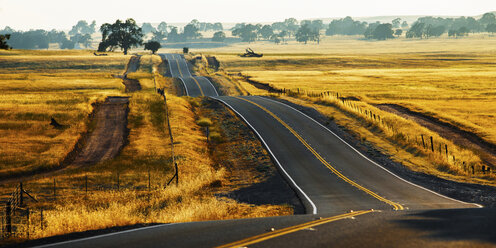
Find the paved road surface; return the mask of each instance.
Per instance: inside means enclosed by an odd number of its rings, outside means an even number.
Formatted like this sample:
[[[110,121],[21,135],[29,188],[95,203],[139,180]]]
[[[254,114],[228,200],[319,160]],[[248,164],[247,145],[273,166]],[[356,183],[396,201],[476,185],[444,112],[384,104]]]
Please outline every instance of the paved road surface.
[[[200,222],[162,225],[56,244],[54,247],[210,247],[228,244],[228,246],[281,247],[363,247],[370,246],[393,247],[433,247],[457,245],[471,247],[496,245],[495,216],[494,209],[483,209],[474,204],[462,202],[442,196],[401,179],[365,157],[317,122],[289,106],[270,99],[256,96],[231,97],[212,94],[213,98],[223,102],[245,120],[256,133],[270,152],[281,172],[294,188],[304,203],[307,214],[303,215],[267,218]],[[208,84],[194,84],[184,79],[192,76],[184,59],[178,55],[163,55],[169,61],[172,76],[182,78],[189,95],[207,92]]]
[[[213,85],[207,78],[200,76],[196,76],[192,74],[190,70],[189,65],[182,55],[176,54],[159,54],[163,59],[168,61],[171,76],[180,79],[185,87],[186,95],[194,97],[201,96],[218,96],[217,90]]]

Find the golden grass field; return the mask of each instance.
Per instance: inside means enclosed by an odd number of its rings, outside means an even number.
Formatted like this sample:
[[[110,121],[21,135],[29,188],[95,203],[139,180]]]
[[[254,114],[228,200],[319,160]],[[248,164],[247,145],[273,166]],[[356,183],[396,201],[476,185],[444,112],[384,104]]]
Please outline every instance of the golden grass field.
[[[473,180],[462,167],[436,155],[429,155],[419,151],[418,145],[411,147],[406,139],[398,143],[397,133],[408,135],[410,139],[422,133],[452,147],[459,161],[480,165],[480,159],[472,152],[461,147],[456,147],[451,143],[417,124],[381,111],[371,105],[381,103],[395,103],[435,117],[478,135],[488,141],[496,144],[496,38],[485,35],[479,35],[462,39],[443,38],[424,40],[414,40],[400,39],[385,41],[369,41],[346,37],[325,38],[321,45],[311,44],[305,45],[292,42],[286,45],[276,45],[264,42],[240,44],[229,47],[205,50],[201,53],[217,56],[223,68],[231,75],[240,73],[256,81],[269,84],[278,89],[290,89],[318,93],[326,91],[338,92],[341,96],[358,98],[366,109],[390,118],[395,130],[388,132],[384,126],[375,131],[369,121],[361,122],[353,119],[363,119],[349,108],[338,105],[338,101],[330,99],[308,99],[306,103],[333,117],[339,124],[343,124],[359,136],[371,142],[415,170],[419,170],[459,180]],[[236,55],[243,53],[245,47],[250,47],[257,52],[264,53],[263,58],[242,58]],[[243,87],[253,94],[267,94],[262,90],[258,89],[245,82]],[[483,176],[482,183],[494,183],[493,176]],[[328,102],[324,104],[313,104],[323,100]],[[354,115],[351,119],[350,112]]]
[[[87,128],[88,116],[92,110],[91,103],[102,100],[108,95],[121,95],[123,87],[119,79],[112,78],[111,74],[119,74],[123,72],[126,61],[125,57],[116,54],[103,58],[94,56],[88,52],[22,51],[13,50],[0,52],[0,116],[0,177],[14,174],[18,175],[55,168],[73,148],[81,133],[85,132]],[[49,124],[52,116],[60,123],[69,127],[65,129],[54,129]]]
[[[27,199],[27,205],[31,208],[29,238],[38,238],[74,232],[138,224],[198,221],[293,214],[293,209],[287,205],[267,205],[257,206],[238,202],[214,194],[225,193],[240,187],[231,181],[232,172],[217,164],[214,155],[220,153],[225,154],[228,147],[221,141],[216,147],[209,147],[202,128],[195,123],[203,112],[199,99],[173,96],[172,80],[161,76],[167,70],[158,56],[143,55],[141,59],[141,67],[137,72],[128,74],[129,78],[139,79],[143,90],[132,93],[125,93],[121,80],[113,78],[110,74],[122,74],[129,57],[113,54],[106,57],[95,57],[90,52],[15,51],[1,52],[9,56],[1,57],[0,86],[4,93],[0,97],[0,122],[3,123],[0,140],[1,153],[0,158],[1,172],[7,175],[18,175],[56,166],[72,148],[81,134],[89,128],[88,114],[92,111],[91,103],[103,100],[106,95],[125,95],[130,97],[128,121],[128,143],[115,159],[87,167],[83,167],[49,175],[24,182],[24,188],[38,199],[39,203]],[[167,127],[163,99],[155,91],[155,84],[159,87],[165,87],[169,107],[171,128],[174,135],[175,156],[179,166],[180,185],[165,185],[175,172],[171,162],[170,143]],[[70,128],[57,131],[48,125],[51,115]],[[248,174],[240,170],[246,185],[254,177],[260,178],[260,172],[254,172],[248,166]],[[4,199],[13,191],[14,184],[0,185],[0,192]],[[26,224],[16,227],[22,239],[26,237]],[[230,157],[232,164],[247,163],[242,158]],[[40,221],[42,208],[43,212],[43,229]],[[212,131],[223,132],[218,126]],[[208,151],[215,148],[215,153]]]

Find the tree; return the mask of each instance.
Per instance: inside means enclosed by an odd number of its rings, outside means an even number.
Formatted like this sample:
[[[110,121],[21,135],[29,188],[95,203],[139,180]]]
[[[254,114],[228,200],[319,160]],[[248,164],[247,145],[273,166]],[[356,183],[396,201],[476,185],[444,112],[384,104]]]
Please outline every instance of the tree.
[[[222,23],[218,22],[216,23],[214,23],[213,26],[213,30],[216,31],[222,31],[224,29]]]
[[[48,32],[44,30],[31,30],[26,32],[16,32],[12,33],[8,43],[14,48],[19,49],[47,49],[49,46],[49,41]]]
[[[161,42],[165,40],[166,37],[167,39],[167,34],[165,32],[161,31],[155,31],[154,33],[153,31],[152,41],[156,41],[160,43]]]
[[[75,44],[77,43],[81,44],[87,48],[88,47],[91,45],[92,38],[91,37],[89,34],[83,34],[85,35],[80,34],[76,34],[76,35],[70,37],[70,40],[74,42]]]
[[[218,31],[213,35],[212,40],[214,42],[224,42],[224,41],[226,37],[225,33],[221,31]]]
[[[496,23],[496,16],[492,13],[485,13],[479,20],[480,24],[481,24],[487,27],[487,25],[491,24]]]
[[[280,39],[279,34],[273,34],[270,39],[276,44],[280,44],[281,40],[280,41],[279,37]]]
[[[143,34],[147,34],[155,32],[157,30],[149,23],[143,23],[141,27],[142,31]]]
[[[402,28],[408,28],[409,26],[408,22],[407,21],[403,21],[403,23],[401,25]]]
[[[425,23],[421,22],[415,22],[412,27],[408,30],[406,34],[406,38],[423,38],[424,36],[424,31]]]
[[[185,39],[190,39],[188,38],[195,39],[200,38],[201,36],[200,32],[199,34],[199,29],[196,24],[193,23],[194,20],[193,19],[192,23],[188,24],[184,27],[184,31],[183,32]]]
[[[270,37],[274,34],[272,27],[269,25],[264,25],[260,30],[260,36],[267,40],[271,38]]]
[[[393,28],[400,28],[401,18],[397,18],[393,20],[392,19],[392,24]]]
[[[316,30],[312,30],[309,26],[308,24],[305,24],[301,26],[300,27],[297,32],[296,31],[295,37],[298,42],[304,42],[306,45],[308,41],[315,41],[319,42],[319,32]]]
[[[168,25],[167,23],[162,21],[158,26],[157,29],[157,31],[164,33],[166,36],[168,32],[167,28],[168,30]]]
[[[7,26],[2,30],[0,30],[0,34],[11,34],[15,32],[16,31],[11,28],[12,27]]]
[[[294,18],[287,18],[289,19],[285,19],[284,23],[286,31],[288,31],[289,36],[294,35],[297,31],[299,28],[298,21]]]
[[[492,24],[488,24],[486,28],[486,31],[494,34],[495,32],[496,34],[496,23],[490,23]]]
[[[393,24],[386,23],[384,24],[379,24],[374,30],[369,38],[371,38],[379,40],[384,40],[394,38],[393,34],[392,25]]]
[[[167,36],[167,42],[176,42],[185,41],[184,36],[178,33],[178,31],[177,27],[174,27],[172,26],[170,31],[168,35]]]
[[[91,35],[91,34],[95,33],[95,29],[96,23],[97,22],[93,21],[90,26],[85,20],[81,20],[75,25],[71,27],[73,28],[69,31],[69,35],[74,36],[72,35],[81,34],[87,34]]]
[[[75,42],[71,40],[67,39],[65,39],[65,40],[61,42],[60,47],[62,49],[74,49],[75,45]]]
[[[155,41],[149,41],[144,44],[144,50],[149,50],[154,54],[161,48],[161,44],[159,42]]]
[[[444,26],[433,26],[429,24],[426,28],[425,31],[425,35],[427,38],[430,37],[435,36],[433,37],[438,37],[445,33],[446,29],[446,27]]]
[[[399,36],[401,36],[403,32],[403,30],[401,29],[396,29],[394,35]]]
[[[136,47],[142,44],[142,39],[143,35],[141,29],[131,17],[124,22],[118,20],[113,24],[106,23],[101,26],[100,30],[102,33],[102,40],[99,45],[98,51],[103,52],[110,48],[111,51],[116,47],[120,47],[124,52],[126,56],[128,51],[131,47]]]
[[[2,49],[7,50],[12,48],[7,44],[7,40],[9,40],[11,35],[10,34],[6,34],[4,35],[0,35],[0,49]]]
[[[333,20],[328,26],[327,30],[326,31],[326,35],[363,35],[367,28],[367,23],[365,22],[355,21],[350,17],[349,16],[342,19],[337,20]]]
[[[259,26],[251,24],[247,24],[247,25],[243,23],[233,30],[232,33],[233,36],[237,36],[241,38],[243,42],[252,42],[256,40],[258,36],[258,32],[260,28]]]

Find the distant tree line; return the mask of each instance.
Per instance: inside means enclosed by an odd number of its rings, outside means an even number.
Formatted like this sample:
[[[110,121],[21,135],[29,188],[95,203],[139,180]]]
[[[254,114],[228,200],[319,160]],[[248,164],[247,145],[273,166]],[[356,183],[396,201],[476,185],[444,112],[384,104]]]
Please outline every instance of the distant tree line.
[[[10,38],[6,43],[11,47],[17,49],[48,49],[51,42],[52,43],[57,43],[61,49],[74,49],[75,45],[79,44],[85,47],[90,47],[92,39],[91,36],[95,31],[95,22],[93,21],[90,25],[85,21],[79,21],[67,34],[62,31],[58,31],[54,29],[50,31],[42,30],[42,29],[26,31],[16,31],[7,26],[2,30],[0,30],[0,34],[4,35],[9,34]]]

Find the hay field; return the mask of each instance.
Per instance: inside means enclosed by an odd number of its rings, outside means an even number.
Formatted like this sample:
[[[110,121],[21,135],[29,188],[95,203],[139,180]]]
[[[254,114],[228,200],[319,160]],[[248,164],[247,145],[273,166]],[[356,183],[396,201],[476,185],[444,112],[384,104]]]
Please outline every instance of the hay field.
[[[338,92],[340,96],[357,98],[369,105],[384,103],[398,104],[434,117],[476,134],[489,142],[496,143],[496,38],[482,35],[462,39],[453,39],[443,38],[424,40],[414,40],[400,39],[375,42],[342,37],[326,38],[320,45],[312,44],[304,45],[291,42],[286,45],[277,45],[261,42],[203,51],[217,57],[226,71],[232,74],[240,73],[256,81],[269,84],[274,88],[299,90],[303,92],[313,92],[318,93],[326,91]],[[435,169],[432,173],[465,174],[457,166],[439,165],[450,161],[441,162],[434,158]],[[263,58],[242,58],[236,55],[243,52],[245,46],[265,54]],[[481,163],[476,155],[469,151],[460,158],[464,162],[476,164]],[[416,126],[416,130],[430,135],[429,131]],[[393,154],[399,153],[390,147],[388,153]],[[427,168],[430,162],[422,162],[422,167]],[[411,167],[420,166],[417,160]],[[350,129],[363,133],[351,125]],[[406,156],[399,156],[400,161]],[[259,90],[251,93],[259,94]],[[444,140],[444,144],[450,143]]]
[[[25,51],[13,50],[0,52],[0,177],[33,173],[56,167],[72,149],[80,136],[88,127],[88,115],[92,110],[92,103],[102,100],[108,95],[121,95],[123,91],[121,80],[113,78],[112,74],[122,74],[128,59],[121,55],[114,54],[104,57],[96,57],[88,51]],[[66,128],[56,129],[49,125],[51,116]]]

